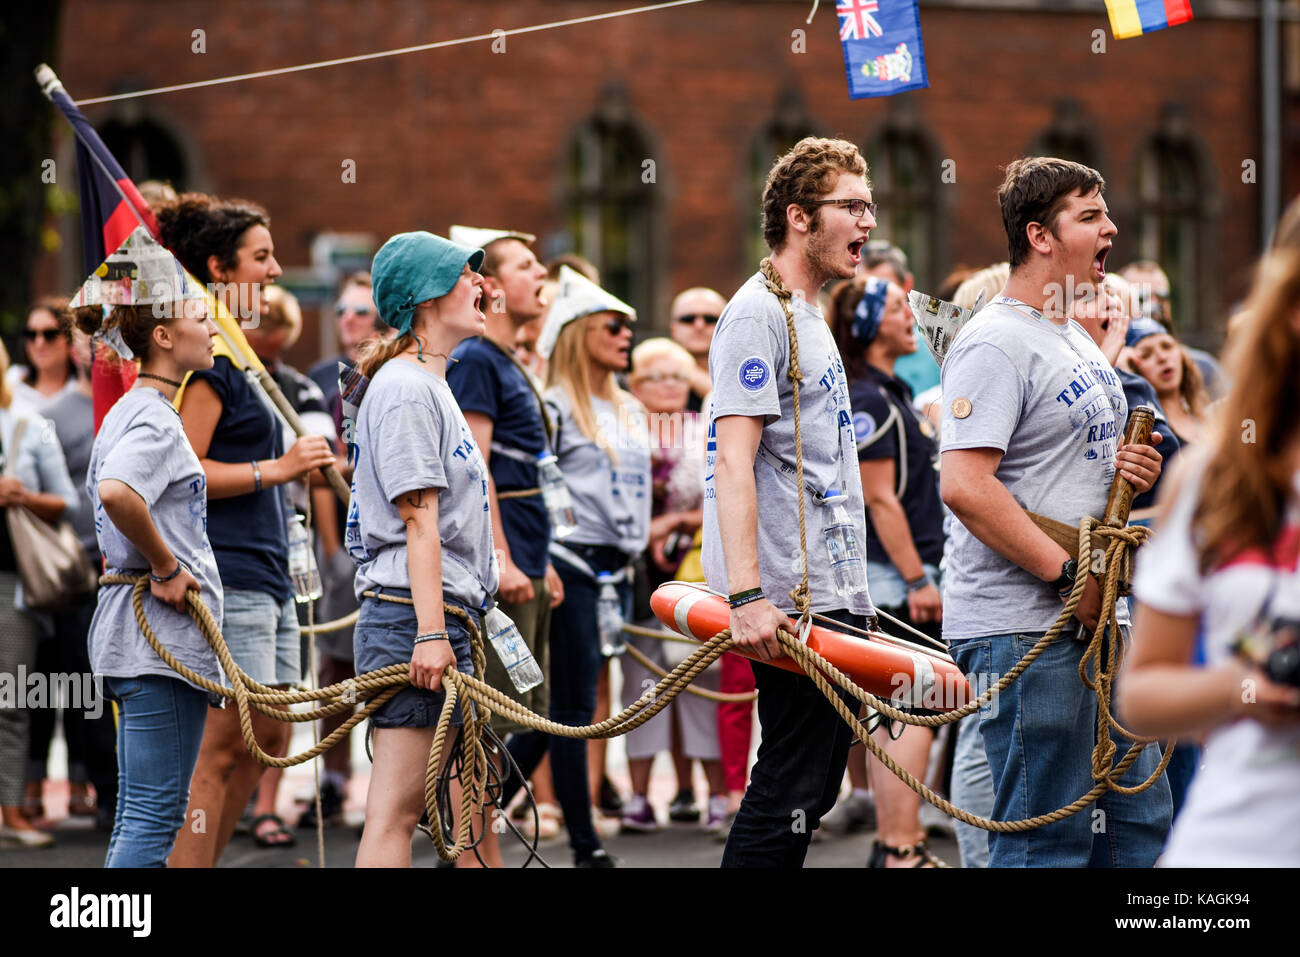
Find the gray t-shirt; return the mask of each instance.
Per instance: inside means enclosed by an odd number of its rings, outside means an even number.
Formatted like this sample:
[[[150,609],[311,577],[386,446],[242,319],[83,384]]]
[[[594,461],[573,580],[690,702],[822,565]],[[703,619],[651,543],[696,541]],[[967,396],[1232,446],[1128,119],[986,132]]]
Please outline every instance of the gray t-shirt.
[[[200,596],[219,623],[223,616],[223,593],[216,562],[207,535],[206,476],[184,433],[179,415],[161,393],[151,388],[135,388],[127,392],[107,414],[94,441],[86,479],[100,551],[104,555],[107,572],[148,573],[149,563],[108,517],[99,499],[98,484],[112,478],[132,488],[147,503],[154,526],[173,553],[188,566],[201,586]],[[134,617],[131,585],[102,586],[89,631],[89,654],[94,675],[125,678],[152,675],[179,677],[149,646]],[[195,672],[213,681],[223,681],[217,658],[191,618],[156,600],[146,589],[143,609],[154,633],[171,654]]]
[[[563,388],[556,385],[543,395],[555,427],[557,460],[573,502],[578,528],[559,543],[616,547],[629,555],[639,554],[648,544],[652,499],[651,462],[645,417],[638,403],[629,405],[622,415],[612,403],[592,396],[590,400],[597,426],[612,447],[618,460],[616,465],[606,451],[582,434],[574,420],[570,398]]]
[[[97,544],[93,509],[86,486],[86,476],[95,437],[93,427],[93,398],[79,389],[63,391],[46,406],[43,415],[54,425],[73,484],[78,490],[80,507],[72,517],[72,523],[78,538],[89,552],[97,552]]]
[[[981,311],[959,334],[942,366],[941,451],[995,447],[1004,453],[995,475],[1023,508],[1077,527],[1084,515],[1101,516],[1114,473],[1114,459],[1128,412],[1122,384],[1088,334],[1074,321],[1060,327],[1024,303],[1000,298]],[[954,520],[951,553],[945,575],[943,633],[946,640],[1047,631],[1061,612],[1063,605],[1049,585],[995,552]]]
[[[367,388],[356,419],[356,441],[359,451],[351,488],[345,544],[359,568],[354,582],[357,597],[376,586],[410,589],[406,529],[395,502],[403,493],[424,489],[438,489],[438,520],[441,543],[443,593],[471,607],[483,609],[498,587],[498,569],[494,553],[487,482],[488,470],[471,432],[445,380],[404,360],[394,358],[383,365]]]
[[[734,295],[721,316],[710,348],[709,367],[714,388],[706,453],[702,562],[709,587],[725,594],[729,587],[719,533],[714,478],[716,458],[715,420],[726,415],[762,416],[765,422],[754,470],[759,515],[757,541],[760,582],[767,598],[786,613],[795,611],[789,593],[799,582],[802,571],[795,479],[793,388],[789,378],[789,344],[787,326],[779,301],[767,289],[760,274],[754,275]],[[844,494],[864,558],[866,542],[865,514],[847,383],[841,358],[827,323],[818,308],[799,298],[792,299],[801,371],[800,409],[805,489],[806,538],[812,608],[818,612],[845,608],[847,601],[836,591],[822,529],[828,517],[813,495],[833,488]],[[864,616],[872,613],[870,603],[859,598],[846,610]]]

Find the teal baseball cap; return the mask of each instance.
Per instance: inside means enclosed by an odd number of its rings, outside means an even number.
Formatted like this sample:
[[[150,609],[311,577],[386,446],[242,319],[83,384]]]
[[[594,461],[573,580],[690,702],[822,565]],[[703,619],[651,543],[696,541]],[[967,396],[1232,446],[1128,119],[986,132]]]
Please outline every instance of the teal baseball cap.
[[[461,245],[426,231],[414,231],[394,235],[384,243],[373,259],[371,272],[374,298],[381,320],[400,334],[409,333],[416,305],[446,295],[454,287],[467,262],[474,271],[480,270],[484,256],[483,250]]]

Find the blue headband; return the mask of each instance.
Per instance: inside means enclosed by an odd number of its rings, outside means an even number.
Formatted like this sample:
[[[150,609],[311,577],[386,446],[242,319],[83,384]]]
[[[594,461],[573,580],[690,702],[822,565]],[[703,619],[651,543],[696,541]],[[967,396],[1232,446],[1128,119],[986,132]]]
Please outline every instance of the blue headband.
[[[878,331],[884,310],[889,284],[887,280],[872,276],[867,277],[863,295],[855,310],[852,332],[854,339],[864,346],[869,345]]]
[[[1132,318],[1127,332],[1125,342],[1126,346],[1133,347],[1141,340],[1152,335],[1165,334],[1169,331],[1160,323],[1152,319],[1141,316]]]

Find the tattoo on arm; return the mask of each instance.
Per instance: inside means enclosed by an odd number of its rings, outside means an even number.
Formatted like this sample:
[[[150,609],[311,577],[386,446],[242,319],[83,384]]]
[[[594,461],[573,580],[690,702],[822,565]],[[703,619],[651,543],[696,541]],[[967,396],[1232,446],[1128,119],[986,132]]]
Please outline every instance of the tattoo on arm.
[[[405,504],[412,508],[426,510],[430,507],[424,501],[425,490],[420,490],[410,493],[406,496]]]

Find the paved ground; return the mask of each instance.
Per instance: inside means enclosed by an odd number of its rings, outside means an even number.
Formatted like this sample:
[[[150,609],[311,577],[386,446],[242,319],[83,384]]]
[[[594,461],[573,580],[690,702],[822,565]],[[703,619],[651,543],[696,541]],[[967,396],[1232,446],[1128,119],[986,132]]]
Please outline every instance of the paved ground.
[[[49,825],[58,842],[53,849],[35,851],[0,849],[0,869],[18,867],[101,868],[109,835],[93,829],[89,820],[67,818],[67,781],[48,781],[45,794]],[[618,834],[614,824],[605,839],[606,847],[627,867],[716,868],[724,847],[711,835],[692,825],[670,825],[655,834]],[[319,858],[315,830],[296,830],[297,845],[281,849],[260,849],[247,837],[235,836],[221,862],[221,867],[248,868],[316,867]],[[354,861],[364,809],[364,795],[370,765],[359,742],[354,742],[353,765],[357,770],[350,785],[346,815],[350,825],[325,830],[325,863],[327,867],[350,867]],[[863,867],[870,852],[872,834],[864,833],[815,840],[807,861],[809,867]],[[279,795],[279,812],[292,825],[305,803],[294,799],[312,794],[313,776],[309,765],[287,769]],[[666,755],[656,762],[650,797],[661,821],[667,821],[666,811],[676,785]],[[540,844],[539,851],[549,865],[566,868],[572,865],[563,830],[559,839]],[[419,833],[413,842],[413,859],[416,866],[433,867],[439,863],[431,841]],[[611,741],[609,764],[613,781],[627,793],[626,765],[621,747]],[[930,840],[937,856],[955,865],[958,859],[955,841],[942,837]],[[503,853],[511,867],[520,865],[527,854],[512,837],[503,838]],[[296,751],[310,744],[309,731],[297,724],[293,746]],[[697,793],[705,793],[702,777],[697,783]]]
[[[51,780],[46,784],[45,805],[56,848],[36,851],[0,849],[0,868],[28,867],[101,868],[109,835],[95,830],[86,818],[68,819],[65,751],[61,738],[56,738],[50,761]],[[716,868],[724,846],[695,826],[671,825],[655,834],[618,835],[616,822],[604,830],[606,846],[624,865],[634,867],[689,867]],[[351,867],[355,857],[370,767],[361,734],[353,734],[351,744],[353,774],[345,810],[350,826],[325,830],[325,864],[329,867]],[[247,837],[236,836],[220,862],[222,867],[316,867],[319,858],[315,830],[295,830],[297,845],[281,849],[260,849]],[[809,867],[863,867],[870,853],[872,835],[864,833],[817,840],[813,845],[807,861]],[[277,811],[292,826],[315,787],[311,764],[286,769],[278,796]],[[660,755],[653,768],[649,798],[661,821],[667,821],[667,809],[676,787],[668,755]],[[630,790],[623,741],[617,737],[609,742],[607,761],[610,777],[624,795]],[[570,867],[571,861],[563,830],[559,839],[540,845],[539,852],[551,866]],[[418,833],[412,845],[415,866],[434,867],[439,861],[430,840]],[[955,841],[948,837],[930,839],[935,854],[956,866],[958,859]],[[305,750],[313,743],[309,724],[295,724],[291,749],[295,754]],[[528,855],[513,838],[502,841],[503,853],[511,867],[520,865]],[[697,767],[696,794],[705,794],[708,787]],[[618,677],[613,692],[618,695]]]
[[[627,867],[716,868],[724,847],[711,836],[689,825],[672,825],[655,834],[615,835],[605,838],[606,847]],[[108,836],[76,822],[64,822],[55,831],[57,846],[51,850],[31,851],[0,850],[0,868],[22,867],[101,868]],[[316,831],[300,830],[296,847],[284,849],[259,849],[246,837],[235,837],[220,865],[231,868],[272,868],[315,867],[317,863]],[[863,867],[870,851],[871,836],[867,833],[825,839],[814,843],[807,861],[809,867]],[[325,861],[327,867],[350,867],[354,861],[359,831],[351,826],[325,830]],[[563,832],[560,839],[540,844],[539,851],[549,865],[566,868],[571,864]],[[420,867],[435,867],[438,860],[432,844],[420,833],[413,843],[413,863]],[[956,844],[948,838],[931,839],[935,852],[945,860],[957,862]],[[511,867],[520,865],[526,854],[512,840],[503,843],[503,853]]]

